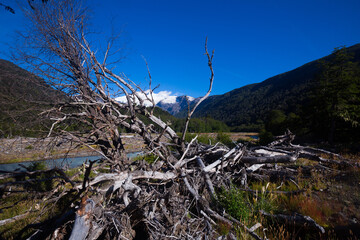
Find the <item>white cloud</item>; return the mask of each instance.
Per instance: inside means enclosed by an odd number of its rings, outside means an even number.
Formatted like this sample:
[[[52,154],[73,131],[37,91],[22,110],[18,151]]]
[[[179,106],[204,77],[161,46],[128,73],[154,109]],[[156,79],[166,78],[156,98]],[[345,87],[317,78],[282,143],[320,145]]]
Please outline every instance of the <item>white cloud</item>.
[[[155,104],[156,104],[161,101],[164,103],[176,103],[176,99],[177,97],[176,95],[172,95],[172,92],[170,91],[161,91],[153,94],[152,93]],[[145,106],[150,106],[152,105],[150,101],[147,100],[145,94],[148,95],[149,94],[149,90],[145,91],[145,93],[146,94],[139,92],[138,93],[144,101]],[[126,96],[123,96],[116,98],[117,101],[125,103],[126,102]],[[189,98],[191,98],[190,96]]]

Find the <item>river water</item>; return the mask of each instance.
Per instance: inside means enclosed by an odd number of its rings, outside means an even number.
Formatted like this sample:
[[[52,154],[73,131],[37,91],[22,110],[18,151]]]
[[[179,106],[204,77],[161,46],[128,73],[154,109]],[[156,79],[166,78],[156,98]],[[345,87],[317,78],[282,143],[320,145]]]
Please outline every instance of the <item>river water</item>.
[[[74,168],[80,166],[87,160],[97,160],[101,158],[101,156],[84,156],[84,157],[62,158],[57,159],[53,159],[38,161],[30,161],[18,163],[2,164],[0,164],[0,170],[3,171],[25,171],[25,168],[22,167],[18,164],[21,164],[25,166],[28,166],[35,162],[44,162],[48,167],[49,168],[57,167],[65,169]],[[140,154],[142,154],[142,152],[134,152],[126,154],[129,158],[133,158]]]

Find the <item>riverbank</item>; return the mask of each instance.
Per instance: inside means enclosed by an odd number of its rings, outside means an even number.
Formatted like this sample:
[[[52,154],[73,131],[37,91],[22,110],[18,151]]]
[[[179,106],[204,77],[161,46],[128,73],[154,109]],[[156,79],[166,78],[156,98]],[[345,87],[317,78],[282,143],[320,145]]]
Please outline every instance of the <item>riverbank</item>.
[[[19,138],[7,139],[0,139],[0,166],[3,164],[16,163],[41,160],[56,159],[67,157],[67,158],[91,156],[96,156],[100,154],[95,151],[96,147],[91,145],[91,148],[84,146],[77,146],[70,142],[64,139],[46,138],[41,139],[35,138],[31,138],[17,137]],[[134,134],[125,134],[123,138],[125,148],[127,153],[136,152],[144,150],[145,146],[141,137]]]

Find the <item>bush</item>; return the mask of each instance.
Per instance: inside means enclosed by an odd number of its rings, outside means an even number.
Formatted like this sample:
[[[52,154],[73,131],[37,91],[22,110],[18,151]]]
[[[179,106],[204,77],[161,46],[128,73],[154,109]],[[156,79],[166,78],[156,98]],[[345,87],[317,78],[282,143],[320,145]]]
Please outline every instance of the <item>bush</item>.
[[[228,213],[233,217],[241,221],[250,223],[255,220],[258,216],[260,210],[264,210],[266,212],[271,213],[277,210],[276,200],[275,196],[265,192],[270,184],[269,183],[265,186],[261,185],[261,189],[255,193],[251,193],[243,191],[239,189],[235,186],[231,186],[230,189],[226,189],[222,188],[217,194],[218,200],[222,207],[224,207],[227,213]]]
[[[272,142],[273,140],[273,134],[271,132],[267,131],[264,129],[262,129],[259,134],[259,144],[262,145],[266,145]]]
[[[185,141],[189,143],[195,136],[196,138],[196,134],[192,133],[186,133],[185,137]],[[181,134],[178,135],[181,136]]]
[[[227,146],[231,148],[235,146],[235,145],[232,140],[231,141],[230,135],[223,133],[218,133],[216,139],[216,141],[220,142]]]
[[[248,221],[252,211],[250,203],[248,197],[246,193],[235,188],[236,187],[232,187],[228,190],[225,190],[223,187],[218,194],[218,200],[220,203],[231,216],[241,221]]]
[[[206,144],[213,144],[215,143],[215,139],[205,134],[201,134],[203,135],[199,135],[197,139],[198,141],[198,142]]]

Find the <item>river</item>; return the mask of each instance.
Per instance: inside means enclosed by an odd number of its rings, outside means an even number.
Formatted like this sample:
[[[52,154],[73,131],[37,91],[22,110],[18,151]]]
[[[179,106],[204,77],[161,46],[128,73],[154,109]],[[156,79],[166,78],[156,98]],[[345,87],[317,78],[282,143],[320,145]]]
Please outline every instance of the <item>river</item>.
[[[0,170],[3,171],[25,171],[25,169],[18,164],[21,164],[25,166],[28,166],[35,162],[45,162],[45,163],[48,167],[49,168],[57,167],[66,169],[73,168],[80,166],[87,160],[96,160],[101,158],[101,156],[85,156],[83,157],[61,158],[57,159],[53,159],[37,161],[30,161],[18,163],[2,164],[0,164]],[[130,158],[133,158],[142,153],[143,152],[133,152],[126,155]]]

